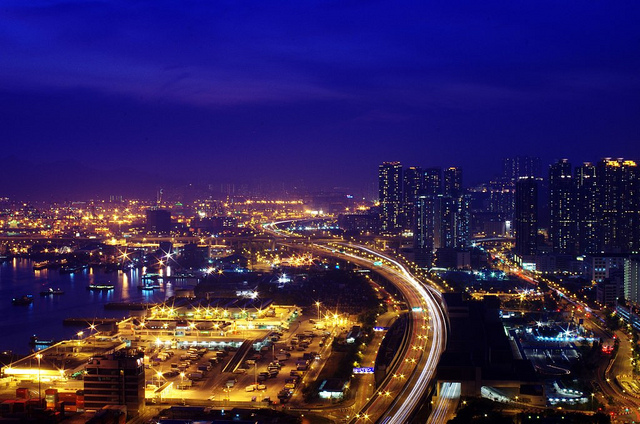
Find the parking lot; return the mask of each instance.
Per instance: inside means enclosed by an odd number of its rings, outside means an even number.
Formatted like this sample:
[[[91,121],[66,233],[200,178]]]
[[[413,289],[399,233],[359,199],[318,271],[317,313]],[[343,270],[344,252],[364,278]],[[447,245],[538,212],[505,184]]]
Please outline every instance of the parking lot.
[[[244,349],[239,343],[214,349],[194,347],[186,349],[176,347],[172,349],[159,346],[147,345],[149,365],[146,372],[146,397],[151,402],[161,403],[168,402],[210,401],[213,406],[221,406],[228,402],[261,402],[275,404],[287,402],[300,387],[303,379],[311,373],[314,377],[329,353],[332,340],[332,334],[313,320],[300,316],[297,321],[293,322],[289,330],[268,332],[269,345],[263,347],[258,353],[254,348]]]

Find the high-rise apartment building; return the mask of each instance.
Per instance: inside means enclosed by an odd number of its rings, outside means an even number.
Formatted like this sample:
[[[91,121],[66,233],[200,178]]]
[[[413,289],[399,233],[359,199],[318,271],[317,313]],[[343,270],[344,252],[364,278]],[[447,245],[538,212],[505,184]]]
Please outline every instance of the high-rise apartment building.
[[[452,197],[440,195],[436,197],[435,206],[434,239],[434,249],[449,248],[456,248],[456,214],[457,210],[456,199]]]
[[[515,198],[515,250],[517,255],[521,257],[526,256],[535,255],[537,251],[538,213],[538,180],[534,177],[521,177],[516,181]]]
[[[379,167],[379,196],[380,206],[381,228],[382,232],[388,234],[398,233],[401,229],[401,223],[400,219],[402,204],[402,165],[398,162],[384,162]]]
[[[574,173],[575,195],[575,204],[576,210],[578,254],[587,254],[592,255],[600,252],[600,237],[598,207],[599,206],[596,173],[596,168],[592,163],[586,162],[582,165],[575,168]]]
[[[636,163],[629,160],[604,158],[596,166],[596,176],[598,196],[598,210],[600,221],[600,232],[601,250],[608,252],[635,253],[640,251],[640,214],[639,181],[639,172]]]
[[[423,190],[424,182],[424,174],[422,169],[418,167],[408,167],[403,170],[403,206],[402,226],[404,230],[413,230],[416,222],[416,203],[419,193]]]
[[[515,187],[514,182],[506,178],[497,178],[490,181],[488,188],[489,190],[489,196],[488,211],[494,213],[503,221],[513,221],[514,211],[514,199]]]
[[[624,293],[626,300],[636,305],[640,305],[640,257],[630,257],[625,259],[624,268]]]
[[[467,248],[470,244],[470,210],[471,196],[467,194],[463,194],[457,198],[456,201],[455,246],[458,249],[462,249]]]
[[[540,177],[540,165],[541,163],[540,158],[527,156],[518,156],[514,157],[505,158],[503,162],[503,173],[506,178],[516,181],[521,177]]]
[[[565,254],[575,254],[577,245],[577,231],[575,194],[576,190],[572,176],[572,167],[568,160],[564,159],[551,165],[549,169],[549,199],[550,221],[550,229],[549,233],[554,253]]]
[[[424,172],[424,186],[425,194],[435,196],[442,194],[442,168],[427,168]]]
[[[126,405],[128,414],[135,415],[140,414],[144,408],[145,392],[145,386],[144,353],[137,351],[120,350],[114,353],[91,358],[85,368],[84,383],[84,399],[86,408],[98,410],[108,405]]]
[[[457,167],[450,167],[444,170],[443,185],[443,195],[452,197],[457,198],[462,195],[462,169]]]
[[[462,169],[452,167],[445,170],[443,179],[441,168],[429,168],[424,171],[424,189],[420,192],[416,204],[416,225],[414,229],[414,250],[417,263],[424,266],[431,266],[434,256],[434,252],[438,249],[463,249],[469,245],[469,215],[470,197],[464,194],[462,186]]]
[[[429,194],[423,190],[418,196],[416,203],[416,226],[414,229],[414,251],[415,261],[419,266],[426,267],[431,267],[433,260],[434,247],[435,203],[438,196]]]

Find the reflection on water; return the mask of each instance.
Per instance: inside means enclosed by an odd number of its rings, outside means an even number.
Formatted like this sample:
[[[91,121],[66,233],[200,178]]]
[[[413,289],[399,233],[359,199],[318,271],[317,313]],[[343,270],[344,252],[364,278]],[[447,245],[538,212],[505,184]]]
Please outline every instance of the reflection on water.
[[[195,285],[194,281],[174,281],[161,283],[162,288],[151,291],[142,291],[137,288],[140,283],[141,271],[136,269],[127,271],[106,272],[102,269],[86,269],[79,273],[67,274],[60,274],[58,270],[33,270],[33,261],[15,258],[11,261],[0,264],[0,343],[0,350],[12,350],[19,353],[29,352],[28,342],[31,335],[36,334],[42,338],[56,339],[69,338],[82,329],[75,327],[64,327],[62,323],[64,318],[73,317],[127,317],[128,311],[105,310],[103,305],[109,302],[160,302],[173,295],[175,286],[180,287]],[[28,306],[13,306],[11,299],[25,294],[33,294],[34,302]],[[114,284],[115,288],[109,291],[95,291],[87,290],[88,284]],[[64,291],[63,295],[40,296],[40,291],[60,288]]]

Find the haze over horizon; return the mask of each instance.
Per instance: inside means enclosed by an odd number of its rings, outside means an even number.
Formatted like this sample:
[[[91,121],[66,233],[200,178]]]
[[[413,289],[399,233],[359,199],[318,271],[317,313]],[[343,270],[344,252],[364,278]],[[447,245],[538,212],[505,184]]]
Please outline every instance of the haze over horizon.
[[[500,1],[454,4],[416,4],[409,2],[296,2],[272,4],[248,2],[180,3],[165,1],[147,3],[44,0],[28,4],[14,0],[3,2],[0,19],[0,129],[1,156],[35,164],[78,163],[78,169],[116,173],[122,169],[134,170],[132,181],[122,177],[114,185],[135,183],[137,175],[160,175],[168,181],[244,182],[249,181],[300,181],[316,187],[347,186],[362,190],[375,182],[378,163],[395,159],[409,166],[461,166],[468,185],[499,174],[503,156],[538,155],[544,167],[555,159],[568,158],[575,164],[607,156],[640,159],[640,35],[638,3],[554,3],[518,4]],[[40,184],[31,179],[12,178],[11,193],[30,191]]]

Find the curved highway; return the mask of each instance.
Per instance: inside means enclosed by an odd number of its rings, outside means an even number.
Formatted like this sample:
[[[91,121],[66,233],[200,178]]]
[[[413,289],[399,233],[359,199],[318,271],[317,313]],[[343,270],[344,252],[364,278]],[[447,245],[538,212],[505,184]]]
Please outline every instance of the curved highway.
[[[393,369],[377,389],[375,394],[350,422],[356,423],[375,422],[401,424],[410,422],[411,418],[422,405],[422,400],[431,386],[439,359],[446,345],[446,317],[440,292],[416,278],[407,267],[392,257],[365,246],[350,242],[320,243],[307,242],[305,248],[319,251],[323,254],[349,260],[354,263],[374,269],[395,285],[407,301],[410,317],[409,333]],[[262,227],[276,237],[287,237],[277,226],[287,222],[277,222]]]

